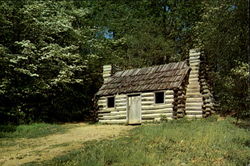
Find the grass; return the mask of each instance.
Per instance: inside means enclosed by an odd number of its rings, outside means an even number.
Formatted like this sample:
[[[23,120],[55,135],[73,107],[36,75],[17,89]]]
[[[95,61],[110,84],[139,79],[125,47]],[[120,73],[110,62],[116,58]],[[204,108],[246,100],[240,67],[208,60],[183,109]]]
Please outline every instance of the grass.
[[[190,121],[184,119],[180,120],[175,120],[158,124],[148,124],[134,129],[129,136],[113,140],[94,141],[86,143],[84,147],[49,161],[38,163],[33,163],[25,164],[26,166],[31,165],[76,166],[110,166],[162,166],[177,166],[181,165],[190,166],[199,166],[222,165],[233,166],[250,164],[250,135],[249,128],[241,128],[233,124],[231,118],[219,121],[215,118],[212,118]]]
[[[38,123],[33,123],[35,124],[25,125],[21,125],[17,126],[11,125],[0,125],[0,138],[36,138],[46,136],[52,134],[63,132],[65,131],[65,128],[61,125],[56,124]]]

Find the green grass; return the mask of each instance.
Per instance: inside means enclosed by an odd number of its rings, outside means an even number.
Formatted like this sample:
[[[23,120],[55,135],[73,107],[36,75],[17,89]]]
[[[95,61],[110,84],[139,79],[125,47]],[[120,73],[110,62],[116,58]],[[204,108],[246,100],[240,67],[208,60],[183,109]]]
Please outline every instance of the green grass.
[[[231,119],[229,119],[218,121],[214,118],[209,118],[207,119],[189,121],[184,119],[180,120],[175,120],[159,124],[144,125],[133,130],[129,136],[113,140],[94,141],[86,143],[83,148],[53,159],[53,160],[40,163],[30,163],[25,165],[36,165],[71,166],[110,166],[159,166],[163,165],[176,166],[182,165],[191,166],[198,166],[225,165],[229,166],[244,165],[250,164],[250,135],[249,128],[241,128],[233,124]]]
[[[38,123],[33,123],[35,124],[25,125],[21,125],[17,126],[11,125],[0,125],[0,138],[36,138],[46,136],[52,134],[63,132],[65,131],[65,128],[61,125],[56,124]]]

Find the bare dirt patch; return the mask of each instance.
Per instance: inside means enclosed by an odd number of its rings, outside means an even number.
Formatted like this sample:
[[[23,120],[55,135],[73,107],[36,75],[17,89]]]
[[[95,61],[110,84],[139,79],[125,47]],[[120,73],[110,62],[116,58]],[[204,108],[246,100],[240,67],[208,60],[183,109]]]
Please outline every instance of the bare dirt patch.
[[[5,166],[14,166],[19,165],[30,162],[36,161],[40,161],[49,160],[57,156],[75,149],[79,148],[84,145],[84,142],[88,141],[104,139],[110,139],[126,133],[125,132],[135,127],[131,126],[115,125],[91,125],[83,123],[78,124],[72,124],[71,128],[66,133],[60,134],[55,134],[44,137],[39,138],[25,139],[18,139],[5,141],[6,145],[0,149],[0,165]]]

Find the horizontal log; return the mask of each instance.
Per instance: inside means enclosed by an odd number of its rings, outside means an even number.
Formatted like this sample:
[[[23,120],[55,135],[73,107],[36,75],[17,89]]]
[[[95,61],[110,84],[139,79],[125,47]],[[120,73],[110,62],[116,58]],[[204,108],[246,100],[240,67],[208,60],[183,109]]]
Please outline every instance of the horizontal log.
[[[199,83],[203,86],[201,87],[207,86],[208,87],[207,83],[205,82],[201,82]]]
[[[174,106],[171,104],[154,104],[156,105],[148,106],[143,106],[143,104],[141,108],[143,109],[141,110],[154,110],[167,108],[171,108]]]
[[[187,96],[186,101],[186,103],[192,103],[192,101],[195,103],[199,101],[203,103],[203,100],[201,95],[200,97],[188,98]]]
[[[211,94],[207,93],[209,94],[204,94],[202,95],[204,99],[206,99],[211,98]]]
[[[186,103],[186,107],[202,107],[203,105],[203,103]]]
[[[116,95],[116,97],[121,98],[126,98],[128,96],[125,94],[118,94],[120,95]]]
[[[142,119],[142,123],[149,123],[154,122],[154,119]]]
[[[112,114],[116,114],[117,112],[117,114],[120,113],[125,113],[128,111],[125,109],[119,109],[118,111],[118,109],[111,111],[110,110],[108,111],[106,109],[99,111],[98,109],[98,114],[108,114],[108,113]]]
[[[104,115],[110,116],[123,115],[127,115],[127,111],[116,111],[118,112],[113,112],[107,113]]]
[[[115,111],[124,110],[128,109],[127,108],[127,106],[117,106],[116,108],[115,106]]]
[[[190,67],[191,65],[192,64],[198,64],[202,61],[198,60],[193,60],[189,61]]]
[[[190,118],[202,118],[204,116],[200,115],[185,115],[185,117]]]
[[[149,102],[154,102],[154,98],[149,99],[143,98],[141,100],[143,103],[144,101]]]
[[[178,105],[177,110],[180,110],[185,109],[185,106],[179,106]]]
[[[173,95],[174,94],[173,90],[168,90],[165,92],[165,96],[169,95]]]
[[[203,91],[203,95],[204,94],[210,93],[211,94],[209,89],[204,89]]]
[[[184,116],[184,114],[177,114],[177,118],[183,118]]]
[[[184,95],[182,96],[178,96],[177,99],[180,100],[184,100],[185,96]]]
[[[143,96],[142,95],[141,100],[153,100],[154,102],[155,96]]]
[[[209,90],[209,87],[205,85],[206,86],[202,85],[201,88],[203,91],[208,90]]]
[[[164,116],[168,117],[172,117],[174,115],[171,113],[166,113],[162,114],[145,114],[141,116],[144,118],[160,118]]]
[[[126,124],[127,122],[127,120],[123,119],[121,120],[99,120],[100,123],[115,124]]]
[[[143,93],[142,92],[141,97],[154,97],[154,93],[150,92],[151,93]]]
[[[144,105],[151,105],[156,103],[153,101],[142,101],[141,103],[142,107]]]
[[[177,114],[184,114],[185,112],[185,110],[183,109],[179,110],[177,110]]]
[[[196,63],[198,62],[194,63],[190,63],[190,67],[193,68],[191,67],[196,67],[200,66],[200,63]]]
[[[172,99],[174,99],[174,95],[170,96],[165,96],[165,100]]]
[[[201,110],[187,110],[186,108],[186,114],[190,114],[188,115],[192,114],[193,115],[196,114],[194,115],[198,114],[202,114],[204,112]]]
[[[106,100],[98,100],[97,104],[100,105],[106,105]]]
[[[197,81],[198,83],[199,79],[198,77],[194,78],[190,78],[189,81]]]
[[[104,116],[98,118],[101,120],[114,120],[125,119],[128,117],[125,115],[119,115],[115,116]]]
[[[104,109],[105,110],[98,110],[98,114],[106,113],[110,113],[112,111],[108,110]]]
[[[146,110],[142,111],[141,112],[142,116],[144,114],[149,114],[162,113],[172,113],[173,111],[173,109],[161,109],[157,110],[148,110],[144,111]]]
[[[202,55],[201,54],[200,50],[198,49],[191,49],[189,52],[189,57],[198,56]]]
[[[99,97],[99,100],[106,100],[106,97],[102,96],[103,97]]]
[[[201,93],[199,92],[191,92],[194,90],[189,90],[191,91],[187,91],[186,96],[192,95],[191,96],[193,95],[201,97]]]
[[[199,90],[200,92],[200,85],[198,84],[194,85],[192,85],[188,86],[186,93],[188,91],[190,91],[197,90],[195,91]]]
[[[118,107],[126,107],[127,105],[127,103],[115,103],[115,107],[117,108]]]
[[[123,100],[118,99],[120,100],[116,99],[115,102],[118,103],[127,103],[127,99],[121,99]]]
[[[189,57],[189,60],[190,62],[195,61],[200,61],[200,57],[198,56],[192,56],[194,57]]]
[[[186,111],[197,111],[202,110],[202,107],[201,106],[197,106],[189,107],[191,106],[186,106]]]
[[[168,96],[170,95],[166,96],[165,95],[165,99],[174,99],[174,95]]]
[[[186,87],[200,87],[200,86],[199,82],[189,82],[188,86]]]
[[[174,98],[168,98],[166,99],[165,97],[165,103],[170,103],[174,102]]]

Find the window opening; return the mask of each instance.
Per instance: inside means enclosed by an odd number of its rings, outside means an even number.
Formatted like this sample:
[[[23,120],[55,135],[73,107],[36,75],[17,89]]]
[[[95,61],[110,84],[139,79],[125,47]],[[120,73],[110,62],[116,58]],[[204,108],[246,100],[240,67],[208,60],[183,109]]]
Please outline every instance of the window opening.
[[[158,103],[156,104],[160,103],[164,103],[164,92],[156,92],[155,95],[155,103]]]
[[[115,105],[115,98],[113,97],[108,97],[107,100],[107,104],[108,108],[113,108]]]

